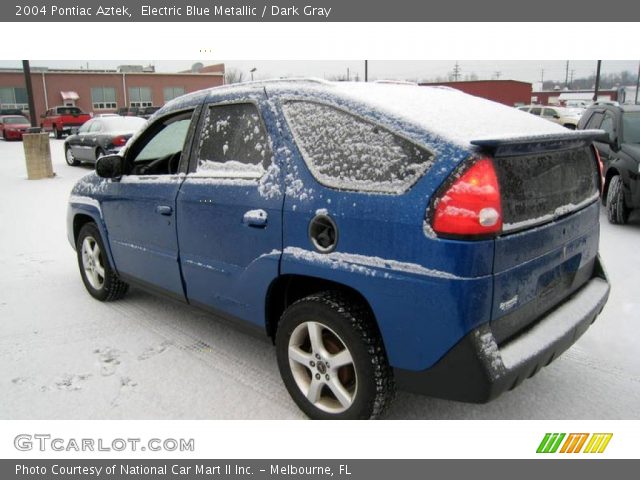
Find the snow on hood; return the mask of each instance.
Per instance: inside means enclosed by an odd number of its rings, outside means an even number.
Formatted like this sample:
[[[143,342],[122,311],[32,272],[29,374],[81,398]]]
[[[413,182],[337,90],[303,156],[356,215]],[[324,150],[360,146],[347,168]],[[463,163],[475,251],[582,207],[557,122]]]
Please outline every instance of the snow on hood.
[[[350,83],[334,83],[335,92],[379,109],[390,115],[404,119],[452,142],[466,147],[470,146],[471,141],[481,138],[541,135],[562,133],[567,131],[564,127],[513,108],[450,88],[392,84]]]

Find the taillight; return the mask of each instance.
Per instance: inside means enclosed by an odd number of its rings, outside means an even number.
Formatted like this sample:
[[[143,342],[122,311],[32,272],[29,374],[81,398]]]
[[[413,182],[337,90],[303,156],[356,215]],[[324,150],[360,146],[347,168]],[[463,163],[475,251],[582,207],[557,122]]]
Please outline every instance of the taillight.
[[[481,158],[473,163],[459,178],[434,201],[434,212],[431,220],[433,229],[436,234],[459,236],[468,236],[491,235],[501,232],[503,223],[500,190],[493,162],[490,158]]]
[[[604,167],[598,149],[594,146],[592,145],[593,150],[594,150],[597,161],[598,170],[600,183],[600,190],[602,191],[604,184]]]
[[[127,142],[127,138],[124,136],[117,136],[112,140],[112,144],[115,146],[124,146]]]

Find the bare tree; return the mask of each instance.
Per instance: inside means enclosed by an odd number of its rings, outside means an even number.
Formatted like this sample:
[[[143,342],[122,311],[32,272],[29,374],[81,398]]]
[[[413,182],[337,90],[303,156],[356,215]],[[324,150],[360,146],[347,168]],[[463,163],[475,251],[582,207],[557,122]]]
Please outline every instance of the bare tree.
[[[225,83],[228,84],[241,83],[243,80],[243,74],[240,70],[233,68],[228,70],[227,70],[225,74]]]

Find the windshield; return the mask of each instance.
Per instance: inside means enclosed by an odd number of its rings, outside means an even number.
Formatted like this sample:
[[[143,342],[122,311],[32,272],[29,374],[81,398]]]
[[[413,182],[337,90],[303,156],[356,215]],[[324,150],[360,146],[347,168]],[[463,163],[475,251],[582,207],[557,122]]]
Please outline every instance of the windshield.
[[[147,120],[137,117],[106,117],[101,119],[104,127],[103,131],[114,132],[135,132],[145,124]]]
[[[30,124],[29,120],[28,119],[24,117],[20,117],[16,116],[17,117],[6,117],[2,119],[3,123],[8,124]]]
[[[640,112],[627,112],[623,114],[623,143],[633,143],[640,144]]]

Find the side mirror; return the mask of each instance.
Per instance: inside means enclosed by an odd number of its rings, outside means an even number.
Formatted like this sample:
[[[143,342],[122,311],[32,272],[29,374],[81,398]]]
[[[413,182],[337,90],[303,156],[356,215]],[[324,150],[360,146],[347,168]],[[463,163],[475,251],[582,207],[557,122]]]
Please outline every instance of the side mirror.
[[[555,119],[559,119],[560,117],[560,115],[556,114],[554,114],[553,117]]]
[[[120,178],[124,173],[124,159],[121,155],[113,154],[100,157],[96,163],[96,173],[99,177],[106,178]]]

